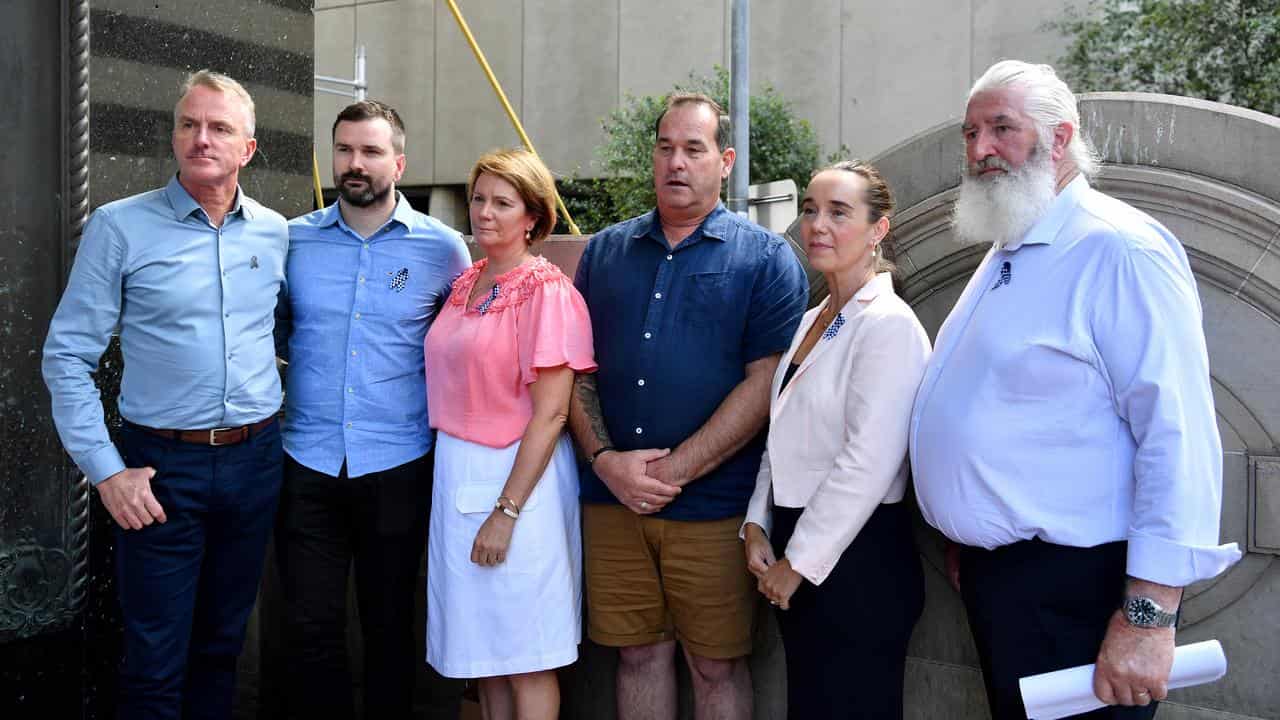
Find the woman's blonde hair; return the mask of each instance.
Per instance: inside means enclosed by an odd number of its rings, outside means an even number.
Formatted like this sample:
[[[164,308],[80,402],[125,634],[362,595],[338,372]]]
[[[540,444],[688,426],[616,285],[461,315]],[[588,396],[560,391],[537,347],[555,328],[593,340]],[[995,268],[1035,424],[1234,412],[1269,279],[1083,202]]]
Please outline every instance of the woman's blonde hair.
[[[467,194],[468,202],[477,179],[483,174],[487,173],[504,180],[512,185],[520,196],[529,214],[535,218],[534,226],[530,231],[528,242],[532,244],[544,239],[551,233],[557,221],[556,206],[556,191],[553,177],[544,163],[534,153],[521,149],[507,149],[489,152],[480,157],[470,172],[467,184]]]

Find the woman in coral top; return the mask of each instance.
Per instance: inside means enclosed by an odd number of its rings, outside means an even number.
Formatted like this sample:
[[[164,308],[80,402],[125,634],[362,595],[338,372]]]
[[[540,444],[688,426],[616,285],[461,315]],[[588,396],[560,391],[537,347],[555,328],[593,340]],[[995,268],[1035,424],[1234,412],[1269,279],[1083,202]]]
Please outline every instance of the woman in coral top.
[[[595,371],[588,311],[580,295],[559,268],[531,253],[530,246],[548,236],[556,221],[553,178],[540,160],[528,152],[510,149],[481,156],[468,179],[470,218],[475,240],[487,255],[455,280],[450,297],[424,340],[430,421],[437,432],[433,502],[429,536],[427,661],[444,676],[478,679],[485,718],[555,718],[559,712],[559,689],[554,669],[576,661],[581,625],[581,550],[576,462],[565,428],[574,373]]]

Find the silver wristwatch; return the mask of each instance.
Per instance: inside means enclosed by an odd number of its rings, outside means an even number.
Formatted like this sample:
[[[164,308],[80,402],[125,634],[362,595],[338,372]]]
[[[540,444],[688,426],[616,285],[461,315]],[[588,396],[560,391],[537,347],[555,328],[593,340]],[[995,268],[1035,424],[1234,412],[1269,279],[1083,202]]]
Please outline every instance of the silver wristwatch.
[[[1121,608],[1129,624],[1141,628],[1166,628],[1176,626],[1177,613],[1169,612],[1149,597],[1141,596],[1132,596],[1125,599]]]

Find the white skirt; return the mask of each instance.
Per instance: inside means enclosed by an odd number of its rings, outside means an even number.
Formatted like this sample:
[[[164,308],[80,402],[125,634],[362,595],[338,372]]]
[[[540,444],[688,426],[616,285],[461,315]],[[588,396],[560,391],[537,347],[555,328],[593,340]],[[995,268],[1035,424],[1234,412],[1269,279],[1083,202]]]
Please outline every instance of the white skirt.
[[[470,554],[477,531],[492,511],[513,466],[519,442],[497,450],[438,431],[435,449],[434,484],[428,548],[426,660],[445,677],[472,678],[516,674],[556,668],[575,662],[581,637],[581,584],[582,562],[576,459],[567,435],[562,435],[543,474],[517,519],[505,562],[491,568],[471,563]]]

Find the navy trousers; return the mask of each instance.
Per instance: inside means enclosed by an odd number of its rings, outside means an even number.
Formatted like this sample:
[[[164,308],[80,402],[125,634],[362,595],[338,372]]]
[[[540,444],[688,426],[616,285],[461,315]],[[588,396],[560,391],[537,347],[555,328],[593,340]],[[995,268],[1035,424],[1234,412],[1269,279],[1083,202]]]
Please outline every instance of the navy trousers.
[[[906,503],[880,504],[819,587],[805,580],[791,597],[789,610],[776,610],[786,656],[788,717],[792,720],[890,720],[903,717],[903,686],[907,644],[924,605],[923,572],[912,534],[910,515]],[[776,556],[782,558],[802,510],[775,506],[772,542]]]
[[[1062,546],[1031,539],[991,550],[962,546],[960,557],[961,592],[980,660],[993,720],[1026,719],[1018,678],[1095,662],[1110,618],[1123,600],[1127,543],[1116,542],[1088,548]],[[1108,707],[1073,718],[1095,720],[1148,720],[1155,715],[1157,702],[1144,707]]]
[[[240,444],[212,447],[163,438],[126,423],[121,440],[122,453],[128,467],[150,466],[157,471],[151,483],[154,496],[164,509],[168,520],[137,530],[116,529],[116,575],[124,626],[124,656],[121,669],[118,717],[132,720],[230,718],[235,691],[236,663],[242,648],[247,620],[256,598],[281,484],[283,454],[278,424],[273,423]]]

